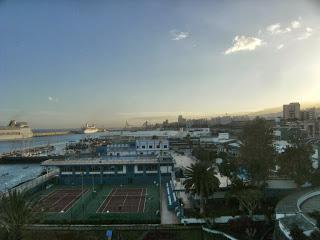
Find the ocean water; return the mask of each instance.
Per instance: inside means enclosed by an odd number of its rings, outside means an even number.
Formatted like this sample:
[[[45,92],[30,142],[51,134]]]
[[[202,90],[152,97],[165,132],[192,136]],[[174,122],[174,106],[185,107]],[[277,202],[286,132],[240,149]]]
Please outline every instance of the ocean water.
[[[71,141],[78,141],[85,138],[90,137],[95,137],[103,135],[105,133],[97,133],[93,134],[73,134],[67,135],[53,136],[35,137],[27,139],[20,140],[6,141],[0,141],[0,153],[8,152],[16,150],[20,150],[39,146],[44,146],[49,144],[52,145],[58,145],[65,144]]]
[[[20,150],[22,149],[45,145],[54,145],[56,149],[56,153],[62,153],[66,143],[73,141],[78,141],[85,138],[92,137],[97,137],[105,135],[105,133],[96,133],[94,134],[76,134],[57,136],[39,137],[35,137],[30,139],[24,140],[4,141],[0,141],[0,153],[9,152],[15,150]],[[21,183],[32,179],[38,176],[42,171],[42,167],[38,164],[0,164],[0,192],[13,187]]]

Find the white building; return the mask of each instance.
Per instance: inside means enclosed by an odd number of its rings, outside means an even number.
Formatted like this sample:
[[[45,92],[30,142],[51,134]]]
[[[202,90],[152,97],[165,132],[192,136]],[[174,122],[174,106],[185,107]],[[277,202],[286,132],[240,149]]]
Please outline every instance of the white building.
[[[136,150],[139,155],[160,155],[161,153],[165,155],[168,153],[169,149],[169,141],[166,139],[142,139],[140,140],[136,140]]]

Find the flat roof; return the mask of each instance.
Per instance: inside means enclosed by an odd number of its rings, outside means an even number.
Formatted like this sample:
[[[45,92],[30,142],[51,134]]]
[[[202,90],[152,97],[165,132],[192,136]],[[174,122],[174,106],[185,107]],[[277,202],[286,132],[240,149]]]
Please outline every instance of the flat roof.
[[[286,234],[290,233],[290,229],[293,224],[297,224],[306,232],[314,230],[315,224],[315,220],[309,216],[305,209],[300,208],[304,203],[310,199],[320,195],[320,190],[319,186],[314,188],[310,188],[299,191],[289,195],[280,201],[277,205],[275,210],[276,216],[280,223],[284,228],[282,231]],[[320,205],[319,208],[320,211]]]
[[[66,159],[62,160],[58,159],[50,159],[45,161],[40,164],[43,166],[59,166],[80,165],[113,165],[134,164],[158,164],[159,162],[158,158],[154,156],[155,157],[151,156],[146,157],[138,156],[133,157],[119,156],[119,157],[97,158],[90,158],[70,159]],[[173,163],[173,159],[168,157],[164,157],[160,162],[162,164],[171,164]]]

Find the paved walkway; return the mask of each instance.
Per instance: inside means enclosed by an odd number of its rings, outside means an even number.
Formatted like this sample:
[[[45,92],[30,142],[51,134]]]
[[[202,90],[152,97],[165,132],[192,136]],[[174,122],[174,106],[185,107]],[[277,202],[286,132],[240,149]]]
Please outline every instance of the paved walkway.
[[[162,194],[161,194],[162,199],[161,216],[161,224],[179,224],[179,221],[177,217],[176,216],[174,211],[169,211],[167,207],[167,199],[165,189],[162,189]]]

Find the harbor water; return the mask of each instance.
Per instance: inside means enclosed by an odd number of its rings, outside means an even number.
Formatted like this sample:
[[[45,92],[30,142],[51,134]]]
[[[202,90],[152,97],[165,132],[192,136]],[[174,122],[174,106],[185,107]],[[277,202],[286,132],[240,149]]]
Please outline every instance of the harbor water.
[[[0,154],[12,151],[19,150],[36,147],[48,145],[49,144],[55,146],[56,152],[54,152],[58,154],[62,152],[66,144],[70,142],[76,142],[84,138],[97,137],[105,135],[105,133],[97,133],[93,134],[75,134],[55,136],[38,137],[34,137],[29,139],[9,141],[0,141]],[[38,164],[2,164],[0,167],[0,192],[32,179],[38,176],[42,171],[42,167]]]

